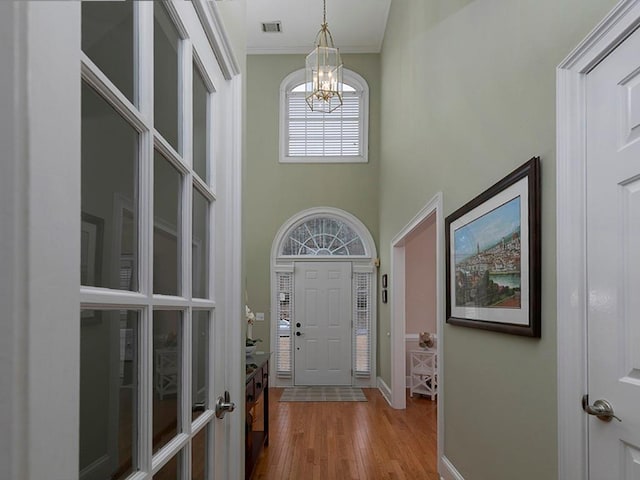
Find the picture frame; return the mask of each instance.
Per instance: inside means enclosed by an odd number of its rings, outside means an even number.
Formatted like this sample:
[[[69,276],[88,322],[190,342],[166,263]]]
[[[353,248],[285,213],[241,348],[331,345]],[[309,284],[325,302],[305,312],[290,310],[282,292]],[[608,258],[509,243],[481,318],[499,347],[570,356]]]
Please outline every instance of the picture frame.
[[[381,284],[382,288],[386,289],[388,286],[388,274],[383,274],[381,278]]]
[[[448,216],[445,221],[446,265],[446,322],[455,325],[537,338],[541,337],[541,308],[540,285],[541,251],[540,228],[540,157],[533,158]]]

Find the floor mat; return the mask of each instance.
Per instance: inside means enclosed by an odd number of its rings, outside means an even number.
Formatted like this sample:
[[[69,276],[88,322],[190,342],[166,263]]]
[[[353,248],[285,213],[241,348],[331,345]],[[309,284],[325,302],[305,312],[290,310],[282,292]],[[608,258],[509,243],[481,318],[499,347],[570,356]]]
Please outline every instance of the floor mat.
[[[367,400],[361,388],[345,386],[310,386],[308,387],[290,387],[285,389],[280,399],[281,402],[366,402]]]

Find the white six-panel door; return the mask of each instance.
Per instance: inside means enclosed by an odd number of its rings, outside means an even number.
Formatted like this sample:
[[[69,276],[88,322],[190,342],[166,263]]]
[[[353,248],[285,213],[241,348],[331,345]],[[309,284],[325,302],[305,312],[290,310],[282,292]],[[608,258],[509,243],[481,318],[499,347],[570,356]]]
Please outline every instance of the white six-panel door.
[[[589,477],[593,480],[640,480],[640,168],[640,30],[636,32],[612,52],[587,76],[587,286],[589,294],[588,315],[588,388],[590,405],[601,398],[609,401],[615,413],[622,421],[613,420],[606,422],[594,416],[589,417]]]
[[[351,337],[352,309],[351,280],[351,262],[298,262],[295,266],[295,311],[293,316],[295,379],[295,385],[351,385],[351,364],[352,352]]]

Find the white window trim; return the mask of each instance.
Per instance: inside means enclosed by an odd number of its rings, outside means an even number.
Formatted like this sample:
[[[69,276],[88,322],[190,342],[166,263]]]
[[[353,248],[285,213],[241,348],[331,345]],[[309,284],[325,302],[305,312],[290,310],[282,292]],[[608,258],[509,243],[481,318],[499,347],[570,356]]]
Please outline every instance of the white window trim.
[[[376,388],[377,381],[377,287],[375,262],[377,258],[377,252],[374,240],[368,229],[357,217],[343,210],[331,207],[314,207],[300,212],[288,219],[279,229],[272,244],[271,259],[271,312],[270,339],[271,350],[275,352],[278,331],[277,312],[277,292],[278,288],[277,277],[278,273],[289,273],[293,274],[296,261],[351,261],[353,273],[367,273],[371,274],[370,305],[371,328],[370,335],[370,377],[364,377],[352,375],[352,385],[356,386]],[[303,222],[318,216],[327,216],[335,218],[349,225],[362,239],[365,248],[366,256],[284,256],[280,255],[283,243],[290,231]],[[292,356],[292,374],[290,378],[278,377],[275,365],[270,368],[270,384],[276,387],[293,385],[294,360]]]
[[[365,79],[354,71],[344,68],[343,73],[343,83],[353,86],[357,92],[361,92],[361,127],[360,138],[362,154],[357,156],[287,156],[286,139],[288,130],[287,125],[286,98],[288,92],[305,81],[305,69],[294,71],[284,78],[280,86],[279,111],[279,163],[368,163],[368,136],[369,114],[369,88]]]

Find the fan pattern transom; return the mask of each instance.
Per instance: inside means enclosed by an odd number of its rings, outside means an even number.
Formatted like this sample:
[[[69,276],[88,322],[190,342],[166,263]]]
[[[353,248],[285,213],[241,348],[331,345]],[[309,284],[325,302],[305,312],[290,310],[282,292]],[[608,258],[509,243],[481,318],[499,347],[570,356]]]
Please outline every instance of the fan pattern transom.
[[[356,231],[343,221],[331,217],[323,216],[309,219],[291,229],[282,244],[281,256],[362,256],[366,255],[364,243]]]

